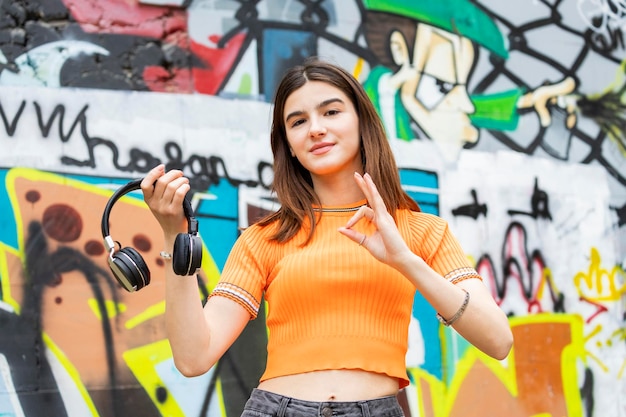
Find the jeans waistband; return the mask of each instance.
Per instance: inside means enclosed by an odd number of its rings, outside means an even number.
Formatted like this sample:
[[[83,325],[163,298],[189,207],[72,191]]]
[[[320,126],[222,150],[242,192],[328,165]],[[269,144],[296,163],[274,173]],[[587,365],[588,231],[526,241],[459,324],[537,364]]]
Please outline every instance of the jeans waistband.
[[[396,396],[391,396],[368,400],[349,402],[318,402],[295,399],[259,389],[254,389],[245,406],[243,416],[246,416],[246,410],[251,411],[249,415],[287,417],[303,417],[307,416],[326,417],[336,416],[347,417],[402,417],[403,413]]]

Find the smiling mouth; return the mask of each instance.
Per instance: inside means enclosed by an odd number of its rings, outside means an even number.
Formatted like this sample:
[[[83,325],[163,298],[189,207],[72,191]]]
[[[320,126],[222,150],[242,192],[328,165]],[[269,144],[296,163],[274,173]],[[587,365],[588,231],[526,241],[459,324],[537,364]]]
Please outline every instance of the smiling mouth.
[[[319,155],[327,152],[335,145],[330,143],[326,143],[326,144],[315,145],[310,151],[311,153],[315,155]]]

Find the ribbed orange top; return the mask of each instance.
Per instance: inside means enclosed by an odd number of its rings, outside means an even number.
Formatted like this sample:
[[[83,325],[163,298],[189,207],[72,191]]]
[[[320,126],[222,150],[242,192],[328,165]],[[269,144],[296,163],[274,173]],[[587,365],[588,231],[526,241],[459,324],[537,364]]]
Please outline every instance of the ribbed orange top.
[[[359,369],[389,375],[398,379],[400,388],[408,385],[405,358],[408,345],[408,331],[415,288],[405,277],[392,268],[378,261],[365,249],[339,233],[337,229],[345,224],[354,212],[325,212],[318,224],[312,241],[304,247],[299,246],[307,236],[304,229],[290,241],[280,244],[267,240],[274,228],[254,225],[245,230],[235,244],[226,263],[219,283],[211,294],[229,297],[244,306],[255,319],[264,292],[268,306],[267,324],[269,331],[267,366],[261,380],[287,375],[327,369]],[[433,215],[402,210],[396,214],[399,230],[413,251],[420,256],[436,271],[453,282],[467,278],[479,278],[451,233],[445,221]],[[369,235],[375,231],[372,224],[360,224],[355,228]]]

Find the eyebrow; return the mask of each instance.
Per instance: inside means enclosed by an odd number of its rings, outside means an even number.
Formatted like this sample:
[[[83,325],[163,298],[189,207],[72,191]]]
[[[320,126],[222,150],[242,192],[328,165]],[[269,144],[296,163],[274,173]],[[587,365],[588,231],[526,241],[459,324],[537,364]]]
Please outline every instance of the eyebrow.
[[[330,98],[319,103],[315,108],[318,109],[322,108],[336,102],[344,104],[343,100],[337,97],[333,97],[335,98]],[[297,110],[295,111],[290,113],[285,117],[285,121],[287,121],[291,118],[294,117],[299,116],[305,113],[305,112],[301,110]]]

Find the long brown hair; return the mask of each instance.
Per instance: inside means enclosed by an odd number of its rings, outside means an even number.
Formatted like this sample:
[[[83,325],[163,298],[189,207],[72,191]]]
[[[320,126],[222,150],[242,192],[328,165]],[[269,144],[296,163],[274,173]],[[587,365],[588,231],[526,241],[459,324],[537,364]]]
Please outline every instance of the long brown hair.
[[[313,209],[314,205],[320,206],[319,199],[314,190],[310,173],[291,155],[286,134],[284,115],[285,102],[290,95],[309,81],[318,81],[326,83],[339,89],[351,100],[358,116],[361,141],[361,153],[364,171],[371,176],[390,214],[394,217],[396,209],[408,209],[420,212],[419,206],[401,187],[397,166],[382,123],[372,103],[360,83],[346,70],[336,65],[314,58],[309,58],[302,65],[293,67],[286,72],[276,90],[271,131],[271,145],[274,161],[274,178],[271,188],[281,205],[280,209],[260,220],[258,224],[264,226],[277,221],[279,226],[271,239],[280,242],[287,241],[296,235],[302,226],[306,216],[311,226],[305,244],[310,240],[315,230],[316,216],[320,214]]]

